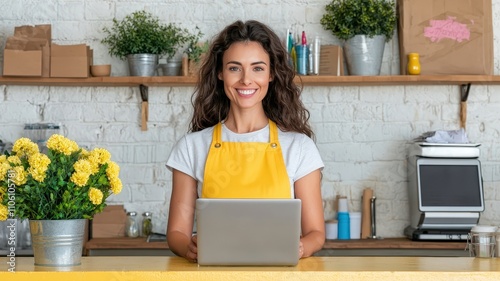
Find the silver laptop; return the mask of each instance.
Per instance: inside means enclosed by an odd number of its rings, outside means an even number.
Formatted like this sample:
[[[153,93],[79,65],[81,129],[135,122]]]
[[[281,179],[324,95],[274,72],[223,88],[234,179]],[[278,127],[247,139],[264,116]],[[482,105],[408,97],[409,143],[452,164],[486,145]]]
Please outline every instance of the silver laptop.
[[[298,263],[299,247],[301,228],[301,201],[297,199],[196,199],[198,261],[198,265],[240,265],[263,266],[293,266]]]

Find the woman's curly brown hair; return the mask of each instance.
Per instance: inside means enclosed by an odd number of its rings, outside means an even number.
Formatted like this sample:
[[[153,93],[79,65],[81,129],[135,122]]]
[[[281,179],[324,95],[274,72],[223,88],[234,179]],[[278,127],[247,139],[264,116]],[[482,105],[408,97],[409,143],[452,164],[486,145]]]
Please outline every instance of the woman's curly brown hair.
[[[308,121],[310,114],[303,104],[300,98],[302,89],[294,82],[295,72],[289,63],[288,54],[278,36],[266,25],[257,21],[251,20],[245,22],[237,21],[228,26],[218,34],[210,46],[205,59],[200,69],[198,83],[192,97],[192,102],[194,110],[189,130],[195,132],[213,126],[227,118],[230,106],[230,101],[224,91],[223,81],[218,79],[218,75],[222,70],[223,56],[225,51],[235,42],[246,42],[250,41],[260,43],[270,58],[270,74],[273,79],[270,83],[268,91],[263,101],[263,106],[266,116],[275,122],[282,131],[290,131],[303,133],[312,138],[314,135]]]

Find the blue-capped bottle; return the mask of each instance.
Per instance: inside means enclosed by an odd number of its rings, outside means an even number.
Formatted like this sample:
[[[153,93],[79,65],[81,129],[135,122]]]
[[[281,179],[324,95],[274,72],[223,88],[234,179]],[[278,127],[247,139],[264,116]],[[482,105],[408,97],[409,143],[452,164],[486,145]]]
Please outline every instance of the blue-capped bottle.
[[[337,215],[338,225],[338,239],[341,240],[349,240],[350,238],[350,221],[349,212],[348,208],[347,197],[340,197],[338,200],[338,211]]]
[[[338,219],[338,239],[341,240],[349,240],[350,238],[350,220],[349,213],[347,212],[340,212],[339,211],[337,221]]]

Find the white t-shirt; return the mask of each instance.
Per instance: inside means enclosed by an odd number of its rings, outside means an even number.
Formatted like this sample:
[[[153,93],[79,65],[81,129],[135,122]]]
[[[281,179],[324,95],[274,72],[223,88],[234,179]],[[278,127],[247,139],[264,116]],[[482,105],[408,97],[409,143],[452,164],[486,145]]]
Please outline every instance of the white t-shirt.
[[[176,169],[192,177],[198,181],[198,194],[201,195],[201,187],[203,183],[205,164],[212,139],[214,126],[200,131],[188,134],[182,137],[174,147],[170,155],[166,165],[169,170]],[[318,169],[322,169],[324,165],[317,148],[313,140],[304,134],[293,132],[284,132],[278,129],[278,138],[281,145],[285,163],[291,187],[291,194],[294,195],[294,182],[306,175]],[[231,131],[222,123],[222,141],[229,142],[269,142],[269,125],[260,130],[248,133],[239,134]]]

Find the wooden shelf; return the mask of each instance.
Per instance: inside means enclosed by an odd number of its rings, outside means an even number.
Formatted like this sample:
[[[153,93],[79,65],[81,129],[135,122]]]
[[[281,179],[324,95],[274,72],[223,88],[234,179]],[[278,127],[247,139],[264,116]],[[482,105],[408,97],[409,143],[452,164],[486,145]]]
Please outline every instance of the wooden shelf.
[[[500,76],[476,75],[418,75],[414,76],[408,75],[396,75],[392,76],[297,76],[296,81],[304,85],[319,86],[361,86],[384,85],[435,85],[444,84],[459,85],[471,83],[474,84],[500,84]],[[194,86],[197,81],[197,77],[191,76],[160,76],[146,77],[124,76],[116,76],[112,77],[71,78],[44,78],[22,77],[0,77],[0,85],[17,85],[40,86],[99,86],[103,87],[136,86],[140,85],[151,86]]]
[[[108,87],[131,86],[137,86],[141,85],[152,86],[194,86],[198,77],[188,76],[157,76],[149,77],[127,76],[115,76],[113,77],[102,77],[80,78],[46,78],[24,77],[0,77],[0,85],[17,85],[40,86],[101,86]]]
[[[300,76],[304,85],[312,85],[349,86],[355,85],[358,86],[386,85],[436,85],[440,84],[459,85],[471,83],[474,84],[500,84],[500,76],[470,75],[396,75],[392,76]]]

